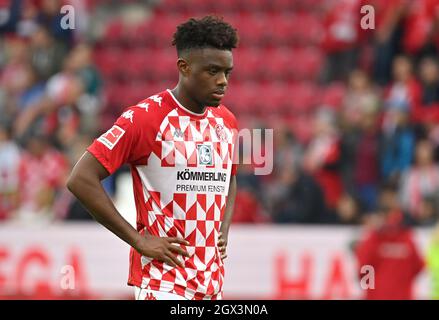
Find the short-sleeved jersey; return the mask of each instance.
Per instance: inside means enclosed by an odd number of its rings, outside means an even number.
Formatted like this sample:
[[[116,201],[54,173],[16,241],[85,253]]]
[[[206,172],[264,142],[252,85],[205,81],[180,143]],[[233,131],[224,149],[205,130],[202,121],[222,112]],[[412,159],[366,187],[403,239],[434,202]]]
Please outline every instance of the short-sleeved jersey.
[[[224,275],[224,267],[217,244],[219,232],[226,205],[231,175],[236,174],[236,166],[233,162],[234,147],[237,135],[237,121],[231,112],[223,105],[216,107],[206,107],[204,114],[197,114],[185,109],[175,98],[169,89],[126,109],[109,130],[94,141],[92,145],[87,149],[111,174],[124,163],[128,163],[131,169],[137,215],[137,230],[142,234],[146,233],[162,237],[180,237],[186,239],[190,244],[180,246],[188,251],[190,257],[177,256],[185,267],[173,267],[157,260],[141,255],[131,247],[130,255],[130,268],[128,284],[153,290],[176,293],[190,299],[214,299],[221,298]]]

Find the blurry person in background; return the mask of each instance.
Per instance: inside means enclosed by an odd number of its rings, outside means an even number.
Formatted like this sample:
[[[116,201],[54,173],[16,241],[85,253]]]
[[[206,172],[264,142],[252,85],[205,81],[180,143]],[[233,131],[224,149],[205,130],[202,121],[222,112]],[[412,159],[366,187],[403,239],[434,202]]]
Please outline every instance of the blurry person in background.
[[[407,110],[411,118],[421,101],[421,87],[419,83],[416,79],[413,70],[413,65],[411,60],[408,56],[400,55],[394,58],[392,70],[393,80],[389,86],[386,89],[384,93],[385,107],[402,110]]]
[[[355,183],[355,172],[357,171],[358,145],[362,137],[362,132],[364,131],[361,127],[366,121],[362,120],[365,114],[369,118],[378,113],[379,109],[379,97],[376,88],[373,86],[365,72],[357,69],[350,74],[348,85],[348,89],[342,104],[342,108],[339,116],[340,118],[341,140],[340,144],[341,152],[340,167],[345,191],[352,195],[356,194],[357,190]]]
[[[232,219],[232,223],[256,223],[269,222],[270,219],[263,206],[263,198],[262,185],[258,175],[254,175],[254,166],[251,164],[241,164],[239,167],[236,179],[240,187],[237,191],[235,200],[234,213]]]
[[[10,126],[3,122],[0,122],[0,220],[8,219],[12,212],[17,208],[18,202],[19,173],[20,155],[20,151],[13,139],[12,141]]]
[[[362,208],[359,201],[351,195],[346,193],[341,196],[338,202],[335,210],[336,218],[335,223],[346,225],[356,225],[361,222]]]
[[[422,98],[421,100],[422,106],[427,106],[439,103],[439,65],[437,59],[433,57],[426,57],[420,61],[419,75],[422,88]]]
[[[0,111],[2,115],[2,118],[10,119],[16,116],[17,111],[17,104],[20,96],[24,90],[27,73],[29,69],[28,62],[28,47],[26,41],[20,38],[10,37],[5,40],[5,61],[0,70],[0,89],[3,102],[0,105]]]
[[[384,0],[362,0],[361,6],[368,5],[373,7],[375,11],[375,29],[363,31],[364,33],[369,34],[372,38],[374,54],[374,63],[373,68],[374,80],[380,85],[387,85],[391,79],[391,74],[392,62],[394,58],[401,50],[400,40],[403,33],[403,26],[402,22],[409,6],[412,1],[406,0],[396,0],[392,1]]]
[[[363,112],[360,124],[360,133],[356,149],[354,163],[354,178],[355,194],[361,202],[362,206],[367,210],[374,210],[376,206],[378,190],[378,186],[380,177],[379,170],[379,130],[376,113],[370,112]]]
[[[46,223],[53,220],[56,216],[51,207],[58,205],[55,202],[56,196],[64,188],[69,168],[67,160],[65,156],[51,146],[48,137],[43,134],[35,133],[26,138],[25,149],[22,155],[20,165],[20,176],[19,183],[20,197],[19,208],[15,218],[26,223]]]
[[[67,50],[60,43],[55,40],[46,27],[39,25],[35,32],[32,34],[30,42],[30,49],[31,63],[37,72],[40,79],[46,80],[59,71],[62,67],[63,59],[67,54]]]
[[[415,121],[427,126],[433,123],[439,123],[439,62],[435,57],[429,56],[422,59],[419,66],[419,75],[422,88],[421,104],[416,108],[414,116]]]
[[[359,52],[358,53],[359,32],[360,6],[361,0],[338,0],[336,1],[327,1],[323,3],[329,6],[326,11],[323,24],[324,24],[323,47],[325,51],[327,59],[323,77],[325,82],[336,81],[345,81],[349,73],[357,64]]]
[[[65,72],[71,73],[77,76],[80,80],[84,89],[82,94],[78,99],[77,103],[81,118],[80,120],[82,132],[94,132],[97,128],[97,119],[101,104],[100,97],[100,93],[102,86],[102,80],[98,71],[92,63],[92,51],[90,46],[84,43],[80,43],[74,47],[65,60],[64,65]]]
[[[338,129],[336,125],[336,121],[334,113],[327,109],[320,109],[316,114],[314,125],[314,131],[313,136],[304,154],[303,163],[303,167],[306,172],[314,177],[324,191],[326,206],[330,209],[334,209],[343,191],[341,177],[339,172],[340,154],[340,145]]]
[[[302,150],[290,132],[286,128],[282,127],[274,131],[274,158],[275,164],[271,179],[268,183],[265,184],[263,196],[265,205],[270,213],[272,221],[276,223],[316,223],[331,219],[327,215],[323,190],[315,179],[301,168],[302,156]]]
[[[377,113],[380,109],[380,99],[376,88],[364,71],[357,69],[350,73],[348,82],[348,86],[346,94],[343,100],[342,109],[341,113],[345,121],[352,124],[354,126],[360,122],[362,113]]]
[[[77,76],[68,72],[62,72],[51,77],[47,83],[44,95],[36,102],[20,113],[14,125],[14,134],[19,138],[24,136],[33,130],[41,131],[48,135],[52,135],[56,137],[55,141],[62,146],[69,145],[71,141],[76,135],[79,125],[80,118],[77,103],[83,92],[83,84]]]
[[[384,182],[398,183],[401,173],[410,167],[413,157],[415,142],[415,134],[409,120],[409,111],[406,106],[397,106],[391,105],[387,107],[383,117],[380,142],[380,160],[381,176]]]
[[[316,182],[314,178],[296,166],[290,165],[291,166],[275,167],[274,171],[275,179],[267,188],[266,194],[268,206],[271,216],[272,221],[276,223],[329,223],[334,221],[333,217],[328,215],[325,203],[324,193],[320,185]]]
[[[437,215],[435,211],[437,211],[436,204],[439,197],[439,166],[434,162],[433,155],[433,144],[428,140],[422,140],[417,143],[416,148],[415,163],[413,167],[405,171],[402,177],[400,185],[400,196],[403,207],[410,215],[411,218],[418,224],[432,223]]]
[[[64,16],[61,12],[62,5],[67,4],[60,0],[41,0],[41,9],[38,14],[37,18],[37,22],[41,25],[45,27],[53,37],[67,49],[69,47],[73,44],[73,30],[69,28],[63,28],[63,24],[61,22]]]
[[[437,223],[433,231],[427,248],[426,259],[426,266],[429,272],[431,280],[431,298],[439,301],[439,223]]]
[[[398,195],[395,189],[390,187],[384,187],[380,194],[379,207],[377,215],[373,225],[369,227],[360,241],[356,244],[355,251],[358,267],[358,272],[360,279],[365,275],[361,271],[362,266],[369,266],[373,267],[374,277],[374,288],[365,289],[365,298],[369,300],[382,299],[391,299],[408,300],[413,298],[413,286],[417,276],[422,270],[424,266],[424,262],[414,240],[414,236],[411,230],[404,222],[404,216],[398,204]]]

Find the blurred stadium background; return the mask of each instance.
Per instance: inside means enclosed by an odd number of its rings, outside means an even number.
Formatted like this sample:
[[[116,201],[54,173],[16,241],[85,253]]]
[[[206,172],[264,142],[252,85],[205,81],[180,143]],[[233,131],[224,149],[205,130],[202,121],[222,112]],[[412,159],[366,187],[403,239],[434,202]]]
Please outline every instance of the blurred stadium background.
[[[178,78],[171,39],[176,26],[190,17],[214,13],[222,16],[236,27],[240,35],[240,47],[234,51],[235,68],[225,102],[237,116],[241,128],[274,128],[274,171],[268,176],[254,176],[252,164],[239,167],[237,198],[226,267],[225,297],[240,299],[349,299],[376,298],[427,299],[439,297],[439,237],[438,233],[439,193],[439,0],[433,0],[164,0],[160,1],[46,0],[0,0],[0,299],[132,299],[133,293],[126,285],[128,270],[128,247],[93,220],[65,188],[65,181],[72,167],[93,139],[106,130],[126,107],[167,88],[173,88]],[[133,223],[134,213],[130,175],[126,167],[104,181],[106,189],[128,220]],[[380,266],[374,295],[360,286],[360,267],[372,257],[374,265]],[[375,30],[360,29],[360,7],[369,4],[375,9]],[[75,29],[63,29],[61,7],[66,4],[73,6]],[[75,272],[75,290],[61,286],[69,270],[64,266],[72,266]]]

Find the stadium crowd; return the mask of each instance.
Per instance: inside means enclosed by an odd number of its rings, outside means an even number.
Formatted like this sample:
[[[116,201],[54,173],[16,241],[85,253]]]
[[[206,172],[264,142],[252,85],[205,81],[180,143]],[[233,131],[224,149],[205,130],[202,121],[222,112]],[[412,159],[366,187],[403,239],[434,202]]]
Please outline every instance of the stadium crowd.
[[[438,221],[439,205],[439,0],[426,0],[276,1],[249,0],[229,1],[139,1],[135,4],[145,10],[125,10],[134,2],[68,1],[76,10],[76,29],[61,28],[61,0],[18,0],[0,2],[0,220],[49,221],[91,218],[65,188],[65,181],[73,165],[96,136],[105,131],[126,106],[176,84],[175,54],[169,42],[176,25],[185,18],[215,12],[236,25],[241,37],[241,45],[235,52],[235,69],[226,103],[236,114],[241,127],[274,128],[274,171],[268,176],[256,176],[251,164],[241,164],[238,171],[238,191],[235,210],[235,223],[294,223],[349,224],[374,223],[377,214],[390,208],[400,212],[407,223],[418,226],[431,226]],[[367,3],[375,8],[375,30],[362,30],[360,7]],[[104,181],[107,191],[114,196],[117,177],[126,168]]]

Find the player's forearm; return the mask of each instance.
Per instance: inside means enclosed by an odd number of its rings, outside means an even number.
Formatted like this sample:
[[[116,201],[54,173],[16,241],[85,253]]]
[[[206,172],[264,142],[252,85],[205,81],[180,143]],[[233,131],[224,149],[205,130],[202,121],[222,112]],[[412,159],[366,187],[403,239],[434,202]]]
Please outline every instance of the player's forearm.
[[[226,238],[227,238],[232,219],[233,215],[234,206],[236,195],[237,189],[236,176],[232,176],[231,178],[228,196],[224,215],[220,230]]]
[[[121,215],[117,210],[111,200],[106,193],[101,184],[99,178],[95,177],[90,177],[86,175],[77,174],[70,177],[67,184],[68,189],[72,192],[85,207],[94,218],[97,221],[131,246],[135,248],[141,236]]]

